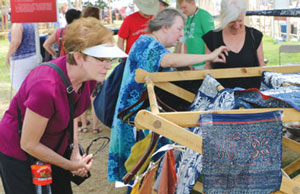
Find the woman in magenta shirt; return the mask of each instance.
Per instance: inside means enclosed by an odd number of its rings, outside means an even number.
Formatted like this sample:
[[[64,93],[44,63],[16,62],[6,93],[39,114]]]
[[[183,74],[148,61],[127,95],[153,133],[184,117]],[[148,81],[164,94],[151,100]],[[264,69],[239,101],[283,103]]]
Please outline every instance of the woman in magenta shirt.
[[[52,174],[53,182],[51,185],[52,193],[62,193],[67,194],[72,193],[69,175],[68,171],[72,171],[73,174],[84,177],[92,165],[92,155],[79,155],[78,146],[77,130],[74,130],[74,148],[70,159],[63,156],[68,145],[69,132],[64,133],[70,120],[68,99],[65,85],[55,70],[48,66],[42,65],[37,67],[27,76],[18,92],[13,99],[8,110],[5,113],[0,123],[0,173],[5,191],[7,193],[19,194],[28,193],[35,193],[31,173],[30,164],[25,153],[30,155],[46,163],[52,164]],[[74,108],[74,118],[83,113],[90,105],[90,95],[97,81],[103,81],[108,70],[111,69],[110,57],[127,57],[125,53],[112,44],[113,41],[112,32],[100,24],[100,21],[94,18],[82,18],[69,25],[65,33],[64,40],[64,45],[67,55],[56,59],[51,62],[59,66],[67,77],[74,90],[72,95]],[[20,110],[23,124],[21,137],[19,134],[17,104]],[[61,137],[64,137],[62,143],[57,152],[53,151],[59,142]]]

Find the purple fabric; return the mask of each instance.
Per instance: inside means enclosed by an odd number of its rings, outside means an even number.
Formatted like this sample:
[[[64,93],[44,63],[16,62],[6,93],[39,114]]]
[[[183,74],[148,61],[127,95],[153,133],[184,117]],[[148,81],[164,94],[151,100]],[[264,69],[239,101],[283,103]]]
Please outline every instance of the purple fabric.
[[[0,123],[0,152],[6,155],[22,160],[26,160],[26,156],[20,147],[20,138],[18,134],[17,104],[17,102],[21,111],[23,121],[26,108],[28,108],[32,111],[44,117],[49,119],[46,129],[41,139],[41,143],[53,149],[57,146],[60,138],[68,124],[69,120],[69,108],[65,85],[55,70],[47,66],[42,65],[35,68],[27,77],[24,81],[20,89],[13,99],[8,109],[5,113]],[[88,81],[80,92],[76,93],[73,93],[73,103],[76,104],[75,117],[80,115],[91,105],[90,94],[96,83],[95,81]],[[56,64],[66,73],[66,57],[61,57],[51,61]],[[63,154],[67,146],[68,134],[67,134],[58,152],[59,154]]]

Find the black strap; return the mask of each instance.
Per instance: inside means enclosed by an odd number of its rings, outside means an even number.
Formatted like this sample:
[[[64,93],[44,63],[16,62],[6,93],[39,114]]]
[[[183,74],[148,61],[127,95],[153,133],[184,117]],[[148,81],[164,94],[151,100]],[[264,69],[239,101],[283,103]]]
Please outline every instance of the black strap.
[[[74,135],[73,130],[74,109],[73,104],[72,94],[74,90],[72,86],[69,82],[68,79],[65,74],[61,69],[60,67],[55,64],[50,62],[47,62],[42,64],[42,65],[46,65],[51,67],[58,73],[66,87],[66,92],[67,92],[69,108],[70,118],[67,128],[69,131],[70,136],[69,139],[69,144],[72,144],[73,142]],[[59,147],[61,146],[63,138],[62,139],[59,143]],[[65,131],[63,136],[64,137],[66,132]]]
[[[64,30],[65,29],[61,29],[59,39],[59,43],[58,52],[56,57],[59,57],[60,55],[61,48],[62,40],[62,34]]]
[[[55,70],[58,73],[66,87],[67,97],[68,95],[68,101],[70,113],[70,119],[67,127],[64,131],[63,135],[61,136],[58,144],[55,148],[54,151],[57,152],[62,144],[62,143],[67,131],[69,130],[70,137],[68,143],[71,144],[73,143],[73,126],[74,110],[72,96],[73,88],[70,84],[66,76],[59,66],[56,65],[56,64],[49,62],[45,62],[47,63],[43,63],[40,65],[45,65],[49,66]],[[21,136],[22,130],[22,125],[23,125],[22,121],[22,117],[20,109],[18,103],[17,104],[18,123],[19,127],[19,136]],[[27,159],[31,159],[30,157]]]

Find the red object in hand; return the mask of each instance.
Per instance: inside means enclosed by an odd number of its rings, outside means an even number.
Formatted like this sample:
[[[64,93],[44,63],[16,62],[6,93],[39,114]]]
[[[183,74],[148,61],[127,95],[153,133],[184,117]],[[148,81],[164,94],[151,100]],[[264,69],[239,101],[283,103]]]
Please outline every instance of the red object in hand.
[[[50,164],[46,164],[39,162],[39,163],[31,165],[32,176],[33,180],[33,184],[36,185],[48,185],[52,183],[52,173],[51,166]]]

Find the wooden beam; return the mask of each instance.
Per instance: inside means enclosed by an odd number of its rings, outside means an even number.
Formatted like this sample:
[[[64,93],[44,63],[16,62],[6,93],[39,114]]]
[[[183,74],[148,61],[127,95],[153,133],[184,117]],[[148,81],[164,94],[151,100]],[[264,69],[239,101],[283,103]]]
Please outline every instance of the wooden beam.
[[[204,70],[186,71],[164,72],[160,72],[150,73],[142,69],[137,69],[135,77],[136,82],[141,83],[145,83],[145,76],[151,76],[153,83],[160,82],[180,81],[191,80],[200,80],[204,79],[207,74],[213,75],[212,76],[217,79],[224,78],[252,77],[261,76],[263,71],[269,71],[281,73],[287,73],[300,72],[300,65],[292,65],[290,66],[286,66],[286,68],[282,68],[282,66],[271,66],[259,67],[239,68],[217,69]]]
[[[194,100],[195,96],[195,94],[184,89],[174,84],[167,82],[159,82],[155,84],[155,86],[164,90],[181,98],[189,102],[192,102]]]
[[[140,111],[139,111],[135,119],[135,126],[139,129],[149,129],[156,133],[157,133],[171,140],[187,147],[199,153],[202,153],[202,138],[199,136],[173,123],[153,113],[146,110],[142,110]]]
[[[199,192],[199,193],[203,192],[203,184],[199,181],[197,181],[193,188],[193,190]]]
[[[297,176],[293,178],[294,181],[299,182],[300,182],[300,174],[297,175]]]
[[[201,111],[187,112],[185,111],[177,112],[159,113],[158,116],[160,116],[168,120],[173,123],[182,127],[194,127],[198,125],[198,121],[200,117],[201,114],[212,113],[220,113],[237,114],[256,113],[272,111],[279,110],[283,110],[283,122],[292,122],[299,121],[300,116],[300,112],[295,109],[291,108],[265,108],[263,109],[248,109],[228,110],[208,111]]]
[[[299,194],[300,192],[300,183],[297,182],[292,180],[293,179],[288,179],[288,178],[283,176],[282,179],[281,188],[280,186],[280,191],[284,192],[282,193],[291,194]]]
[[[300,158],[290,164],[284,168],[284,171],[289,175],[290,175],[296,171],[300,168]]]
[[[300,153],[300,143],[297,142],[288,138],[284,137],[282,139],[282,145],[289,148],[290,149],[298,153]]]
[[[151,82],[151,78],[147,76],[145,79],[146,79],[146,83],[148,94],[149,102],[150,106],[150,110],[154,113],[156,114],[159,113],[159,108],[157,102],[155,93],[154,89],[154,85],[152,81]]]

